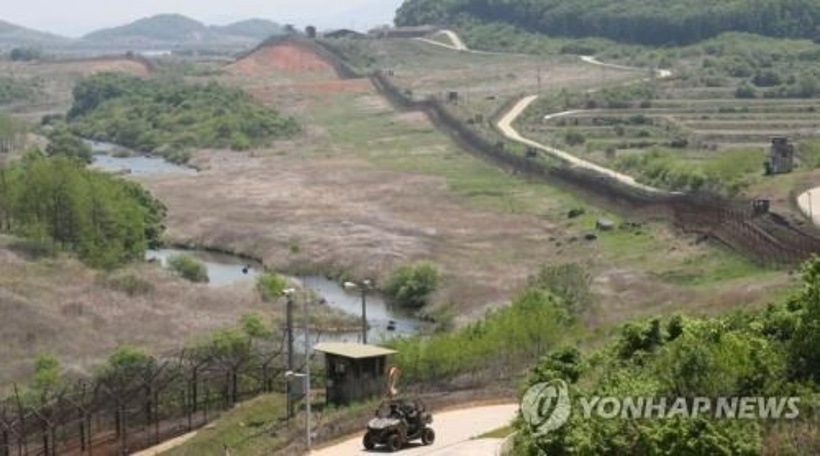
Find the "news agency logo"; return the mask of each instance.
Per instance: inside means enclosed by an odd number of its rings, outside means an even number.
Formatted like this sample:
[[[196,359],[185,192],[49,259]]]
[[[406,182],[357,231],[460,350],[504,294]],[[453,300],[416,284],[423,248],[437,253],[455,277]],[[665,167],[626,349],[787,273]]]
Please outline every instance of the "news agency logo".
[[[547,383],[539,383],[529,388],[522,399],[521,410],[524,419],[535,435],[542,435],[558,429],[566,423],[571,413],[571,403],[567,384],[562,379]]]
[[[800,416],[800,397],[721,397],[717,398],[699,397],[692,398],[640,397],[594,397],[579,397],[577,403],[584,418],[620,419],[695,419],[701,417],[720,420],[729,419],[762,420],[793,420]],[[522,417],[536,436],[544,435],[561,428],[568,420],[572,411],[572,405],[567,383],[562,380],[556,380],[551,382],[539,383],[529,388],[522,399],[521,408]]]

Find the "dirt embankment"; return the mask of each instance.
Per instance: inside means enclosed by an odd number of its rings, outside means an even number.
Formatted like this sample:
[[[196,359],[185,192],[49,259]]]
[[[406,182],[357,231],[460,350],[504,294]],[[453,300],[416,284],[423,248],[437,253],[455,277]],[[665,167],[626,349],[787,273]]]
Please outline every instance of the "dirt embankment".
[[[281,43],[260,48],[247,56],[228,66],[227,71],[232,74],[250,76],[259,76],[271,72],[312,73],[325,76],[329,79],[336,79],[335,71],[332,65],[303,45],[295,43]]]
[[[229,82],[237,83],[259,100],[265,102],[274,102],[284,95],[316,95],[340,93],[365,93],[373,89],[367,79],[340,80],[333,65],[305,44],[293,42],[283,42],[262,47],[226,67]]]

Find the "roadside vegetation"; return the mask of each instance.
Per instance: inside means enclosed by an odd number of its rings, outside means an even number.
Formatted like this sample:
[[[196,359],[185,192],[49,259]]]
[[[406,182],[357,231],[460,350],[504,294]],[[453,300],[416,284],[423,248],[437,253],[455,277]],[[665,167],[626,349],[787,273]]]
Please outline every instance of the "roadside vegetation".
[[[74,90],[74,103],[68,114],[68,119],[74,132],[80,136],[110,142],[141,151],[155,153],[179,161],[186,161],[185,151],[194,148],[229,148],[235,150],[245,150],[265,144],[273,140],[292,136],[300,130],[295,119],[283,117],[275,111],[257,104],[243,91],[222,86],[212,82],[204,85],[190,85],[178,79],[148,80],[122,74],[106,73],[93,76],[79,83]]]
[[[570,264],[558,266],[548,266],[530,280],[529,286],[514,298],[510,305],[488,313],[485,317],[458,330],[395,340],[387,344],[399,352],[394,360],[401,369],[403,380],[410,384],[444,384],[457,378],[486,381],[486,375],[495,375],[497,380],[504,376],[513,375],[560,344],[569,342],[581,334],[580,314],[591,305],[588,277],[581,266]]]
[[[579,403],[564,428],[536,437],[525,423],[519,421],[516,453],[522,455],[582,453],[609,454],[646,453],[707,454],[815,454],[820,450],[813,408],[820,391],[820,362],[815,345],[820,337],[820,259],[814,259],[803,266],[803,286],[786,299],[756,311],[739,311],[718,317],[669,316],[631,322],[623,326],[604,347],[586,354],[570,347],[559,348],[545,355],[531,371],[528,384],[561,380],[570,383],[571,397],[643,397],[666,398],[669,407],[679,397],[685,398],[691,408],[693,397],[798,397],[800,417],[793,421],[739,420],[714,419],[705,414],[693,419],[606,419],[595,416],[584,418]]]

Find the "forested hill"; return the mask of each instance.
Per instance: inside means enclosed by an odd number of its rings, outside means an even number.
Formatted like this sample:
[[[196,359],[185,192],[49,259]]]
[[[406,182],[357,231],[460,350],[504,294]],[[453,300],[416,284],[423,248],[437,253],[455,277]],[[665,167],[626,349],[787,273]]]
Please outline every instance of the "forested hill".
[[[820,36],[820,0],[408,0],[397,10],[396,25],[447,24],[462,24],[470,22],[502,22],[530,31],[565,37],[604,37],[617,41],[651,45],[688,44],[731,31],[740,31],[775,37],[812,38]]]

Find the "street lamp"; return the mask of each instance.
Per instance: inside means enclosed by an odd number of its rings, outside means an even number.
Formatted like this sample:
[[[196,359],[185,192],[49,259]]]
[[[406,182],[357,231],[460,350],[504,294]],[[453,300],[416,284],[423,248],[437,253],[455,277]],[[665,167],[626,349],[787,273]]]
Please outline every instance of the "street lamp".
[[[294,368],[294,346],[293,323],[293,308],[294,302],[293,298],[295,294],[295,289],[290,288],[282,291],[282,295],[287,297],[286,327],[288,348],[288,371],[292,372]],[[288,420],[294,416],[294,404],[290,382],[286,382],[287,407],[288,413]]]
[[[312,439],[311,432],[311,415],[310,392],[310,381],[309,360],[306,364],[306,373],[298,373],[288,370],[290,371],[285,372],[285,376],[288,381],[293,378],[304,378],[305,387],[306,411],[306,433],[307,453],[309,454],[311,450],[311,443]]]
[[[308,299],[303,300],[304,322],[305,373],[294,373],[292,366],[285,373],[286,382],[288,386],[288,391],[290,391],[290,379],[296,377],[305,379],[304,383],[306,410],[306,427],[307,449],[309,454],[311,447],[311,415],[310,374],[310,355],[309,336]],[[289,312],[292,312],[292,298],[290,298],[295,292],[291,289],[284,291],[289,293]],[[291,349],[289,353],[289,362],[292,362],[292,343],[291,344]],[[292,331],[289,335],[291,342],[292,342]],[[288,317],[292,320],[292,314]],[[289,330],[293,327],[289,324]],[[293,406],[292,400],[289,406]]]
[[[366,291],[372,287],[372,282],[368,279],[364,279],[361,283],[345,282],[343,285],[345,289],[361,289],[362,319],[362,343],[367,345],[367,337],[368,327],[366,313]]]

